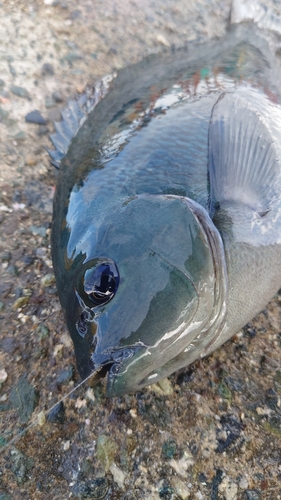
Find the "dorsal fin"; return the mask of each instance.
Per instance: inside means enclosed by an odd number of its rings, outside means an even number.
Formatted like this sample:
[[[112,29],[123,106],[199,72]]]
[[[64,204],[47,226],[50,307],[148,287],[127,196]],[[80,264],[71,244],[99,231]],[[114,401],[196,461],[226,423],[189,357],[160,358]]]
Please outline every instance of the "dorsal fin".
[[[56,132],[50,135],[50,138],[56,150],[47,150],[52,159],[51,163],[59,170],[61,161],[67,152],[71,142],[84,122],[87,116],[108,92],[110,87],[111,81],[117,76],[115,72],[113,75],[108,75],[99,80],[92,86],[87,86],[85,93],[78,97],[77,100],[73,99],[68,102],[66,108],[61,111],[62,121],[54,123]]]
[[[239,223],[234,229],[235,233],[240,240],[254,244],[273,243],[280,239],[277,221],[281,207],[280,199],[281,185],[281,109],[258,90],[250,87],[240,87],[233,93],[225,93],[220,96],[213,109],[209,129],[209,159],[208,164],[210,180],[210,211],[213,216],[218,207],[230,210],[232,214],[232,221],[238,216]]]

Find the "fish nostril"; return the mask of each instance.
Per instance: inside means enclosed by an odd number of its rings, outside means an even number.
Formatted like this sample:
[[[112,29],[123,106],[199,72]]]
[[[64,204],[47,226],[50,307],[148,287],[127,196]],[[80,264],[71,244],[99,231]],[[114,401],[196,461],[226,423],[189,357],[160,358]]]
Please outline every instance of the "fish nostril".
[[[118,365],[118,363],[114,363],[111,367],[109,372],[109,376],[114,376],[118,374],[121,368],[120,362]]]
[[[84,313],[82,313],[80,317],[76,323],[76,329],[79,335],[83,338],[84,338],[87,332],[88,328],[86,322],[87,315]]]

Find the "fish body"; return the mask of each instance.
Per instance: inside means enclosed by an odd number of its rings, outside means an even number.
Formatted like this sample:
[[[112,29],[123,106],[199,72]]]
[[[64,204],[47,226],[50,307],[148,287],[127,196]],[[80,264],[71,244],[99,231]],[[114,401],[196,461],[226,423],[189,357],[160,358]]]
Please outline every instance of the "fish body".
[[[92,373],[108,374],[107,395],[114,396],[135,391],[166,376],[211,352],[232,336],[261,310],[281,286],[281,143],[280,72],[265,42],[252,27],[238,26],[223,39],[151,57],[120,72],[107,89],[107,81],[97,84],[90,95],[70,104],[52,139],[57,149],[51,155],[60,169],[54,203],[52,251],[59,296],[74,345],[78,369],[83,379]]]

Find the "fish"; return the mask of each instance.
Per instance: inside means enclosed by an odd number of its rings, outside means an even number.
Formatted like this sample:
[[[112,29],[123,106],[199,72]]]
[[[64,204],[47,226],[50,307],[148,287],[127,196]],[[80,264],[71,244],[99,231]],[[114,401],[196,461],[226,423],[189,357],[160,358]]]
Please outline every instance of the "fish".
[[[281,286],[281,144],[280,69],[265,39],[254,25],[234,25],[222,39],[190,44],[180,49],[168,49],[161,54],[154,54],[88,87],[83,95],[69,102],[51,139],[56,149],[49,152],[58,174],[54,203],[51,242],[53,263],[59,297],[74,347],[79,374],[83,380],[92,374],[98,380],[107,376],[106,394],[110,397],[121,396],[152,384],[212,352],[229,339],[262,310]]]

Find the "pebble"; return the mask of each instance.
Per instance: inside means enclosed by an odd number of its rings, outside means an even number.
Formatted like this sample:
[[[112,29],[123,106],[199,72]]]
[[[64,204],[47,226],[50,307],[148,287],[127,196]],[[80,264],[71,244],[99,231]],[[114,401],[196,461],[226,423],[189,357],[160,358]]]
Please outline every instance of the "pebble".
[[[28,123],[32,123],[40,125],[46,125],[47,123],[47,122],[40,112],[38,110],[34,110],[30,112],[25,116],[25,121]]]
[[[220,492],[223,492],[225,500],[236,500],[238,491],[238,487],[236,483],[227,476],[225,476],[222,481],[218,488]]]
[[[96,456],[101,463],[106,473],[109,469],[110,469],[110,467],[113,462],[118,450],[118,446],[117,445],[113,439],[107,436],[102,434],[103,435],[99,435],[97,441]]]
[[[64,100],[63,96],[61,92],[61,91],[58,90],[58,91],[53,92],[52,95],[52,99],[57,103],[62,103]]]
[[[36,257],[43,259],[45,259],[47,255],[47,252],[45,247],[40,247],[35,250]]]
[[[40,237],[45,237],[47,233],[47,229],[43,226],[32,226],[34,225],[30,226],[30,231],[31,229],[32,234],[42,236]]]
[[[14,408],[16,408],[19,412],[21,423],[27,423],[37,405],[39,401],[39,395],[35,388],[29,383],[25,375],[22,375],[18,380],[17,384],[13,388],[9,396],[9,399]]]
[[[28,304],[29,300],[29,297],[25,296],[26,297],[20,297],[13,303],[12,308],[15,311],[23,307]]]
[[[39,125],[37,132],[38,137],[39,136],[42,136],[48,134],[49,132],[49,131],[48,127],[47,127],[43,125]]]
[[[218,445],[215,451],[218,453],[222,453],[229,448],[236,442],[240,435],[242,430],[242,425],[233,414],[226,414],[221,417],[220,421],[222,429],[217,429],[217,437]],[[226,432],[225,433],[225,438],[222,437],[222,431]]]
[[[29,93],[25,88],[18,86],[12,85],[10,88],[12,93],[17,96],[23,98],[30,100],[31,100],[30,94]]]
[[[11,260],[12,256],[11,252],[9,251],[5,251],[0,254],[0,258],[2,262],[9,262]]]
[[[173,394],[173,387],[169,379],[168,378],[164,378],[155,384],[150,385],[150,389],[159,394],[163,395],[169,395]]]
[[[23,453],[16,449],[12,449],[14,450],[11,450],[11,469],[15,476],[18,484],[22,484],[26,482],[29,478],[29,472],[33,467],[33,460],[25,456]]]
[[[72,20],[74,20],[80,17],[81,17],[82,14],[80,10],[76,9],[78,10],[74,10],[70,15],[69,18]]]
[[[53,65],[49,63],[44,63],[42,67],[42,68],[41,72],[43,76],[53,76],[55,73]]]
[[[190,491],[186,485],[181,479],[176,476],[175,476],[171,478],[171,483],[177,495],[181,500],[185,500],[189,498],[190,496]]]
[[[48,287],[54,284],[55,282],[55,276],[52,274],[48,274],[41,278],[41,283],[44,287]]]
[[[48,414],[47,417],[48,422],[53,423],[63,424],[65,421],[65,409],[64,405],[62,401],[61,400],[58,404],[57,403]]]
[[[0,387],[2,383],[5,382],[6,378],[7,380],[8,375],[5,369],[1,369],[0,372]]]
[[[194,464],[194,460],[190,452],[186,450],[183,455],[179,460],[172,459],[169,461],[169,465],[174,469],[177,474],[183,477],[186,477],[186,471]]]
[[[20,131],[18,132],[14,135],[14,139],[19,142],[24,141],[26,139],[27,135],[24,131]]]
[[[71,66],[75,61],[79,60],[83,59],[82,58],[81,54],[80,54],[76,52],[69,52],[65,55],[64,60],[67,61]]]
[[[68,366],[68,367],[60,371],[57,377],[57,383],[60,384],[64,384],[71,380],[73,378],[74,370],[73,366],[71,365]]]
[[[118,484],[119,488],[123,489],[125,488],[125,484],[126,474],[114,463],[116,462],[112,462],[109,468],[109,469],[113,476],[115,482]]]
[[[25,161],[25,164],[29,166],[35,166],[37,162],[37,158],[34,156],[28,156]]]
[[[6,85],[5,84],[4,80],[0,79],[0,88],[2,88]]]
[[[162,447],[162,455],[164,459],[169,459],[173,458],[177,451],[177,446],[175,441],[171,438],[164,443]]]
[[[37,419],[38,419],[38,425],[42,427],[44,424],[45,426],[46,418],[44,411],[40,411],[42,412],[39,412]]]
[[[245,490],[248,486],[248,480],[244,477],[242,477],[239,482],[239,487],[240,489]]]
[[[39,340],[42,340],[48,337],[49,335],[49,329],[43,324],[41,323],[37,326],[36,331],[36,332],[38,336]]]

